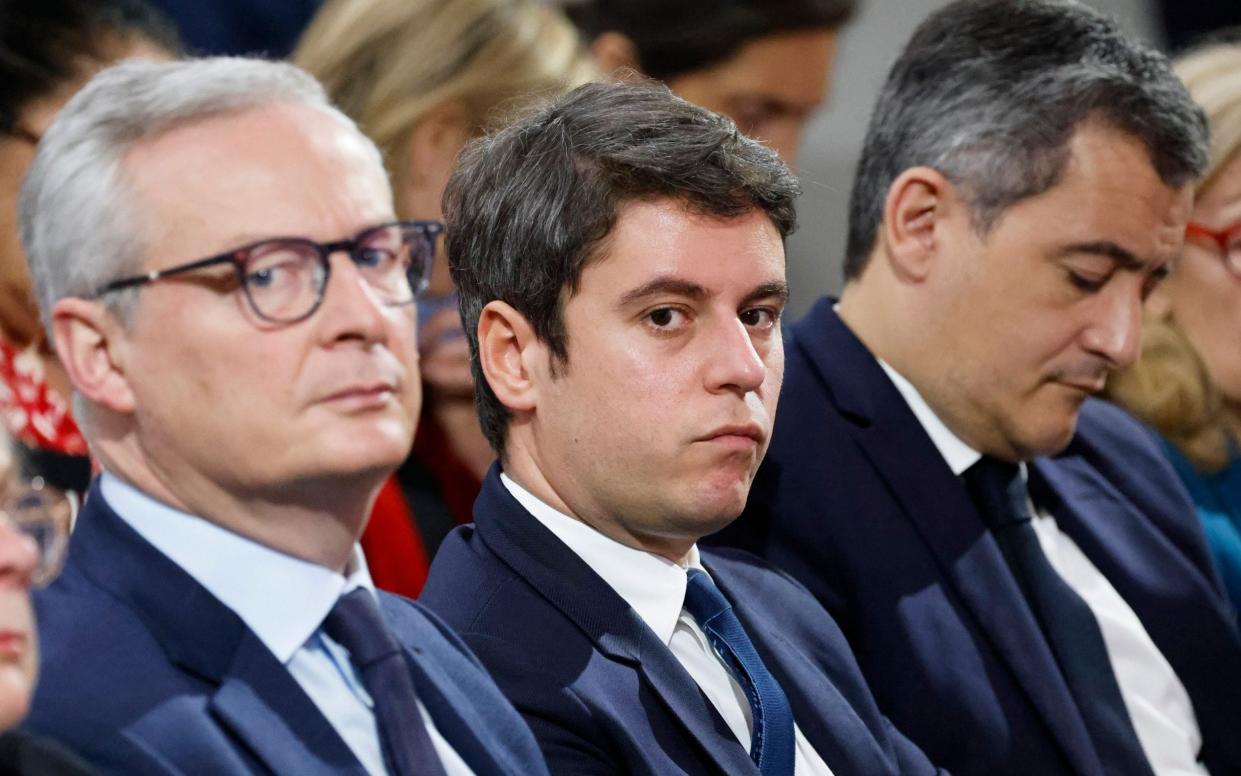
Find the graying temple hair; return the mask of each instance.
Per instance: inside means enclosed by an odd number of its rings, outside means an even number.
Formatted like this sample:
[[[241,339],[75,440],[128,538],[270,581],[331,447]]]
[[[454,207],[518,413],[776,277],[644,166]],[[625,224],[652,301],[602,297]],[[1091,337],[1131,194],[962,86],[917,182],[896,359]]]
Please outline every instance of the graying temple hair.
[[[1050,0],[960,0],[936,12],[919,26],[890,72],[873,114],[852,191],[845,269],[846,280],[858,277],[868,264],[889,188],[904,169],[929,165],[962,188],[970,203],[975,227],[983,236],[1010,205],[1049,190],[1058,182],[1068,160],[1068,143],[1077,127],[1093,119],[1141,141],[1164,184],[1176,188],[1198,177],[1206,166],[1207,122],[1163,55],[1126,37],[1115,22],[1075,2]]]
[[[354,122],[331,105],[321,86],[308,74],[292,65],[255,59],[220,57],[161,63],[126,61],[101,71],[65,105],[42,138],[19,197],[19,222],[21,239],[31,270],[45,328],[51,340],[50,311],[58,300],[68,297],[90,297],[111,279],[143,272],[147,229],[122,169],[122,159],[133,145],[178,125],[204,120],[223,113],[272,104],[298,104],[317,109],[357,132]],[[126,323],[131,317],[137,292],[129,290],[108,295],[106,304]],[[203,170],[184,170],[186,177],[211,173]],[[381,164],[379,153],[368,139],[365,144],[374,150],[376,164]]]

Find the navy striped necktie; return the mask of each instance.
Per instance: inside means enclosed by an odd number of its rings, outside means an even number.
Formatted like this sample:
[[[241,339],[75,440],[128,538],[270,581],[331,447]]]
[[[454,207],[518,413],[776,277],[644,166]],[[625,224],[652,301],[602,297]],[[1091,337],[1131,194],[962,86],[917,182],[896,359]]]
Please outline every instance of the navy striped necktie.
[[[753,724],[750,754],[763,776],[794,776],[794,717],[786,695],[774,677],[769,673],[728,602],[707,574],[697,568],[688,571],[688,580],[684,607],[701,627],[710,643],[743,689],[751,707]]]
[[[392,776],[446,776],[419,710],[413,680],[401,646],[383,620],[374,596],[369,590],[360,587],[340,597],[322,625],[324,632],[347,650],[361,674],[363,683],[372,699],[385,765]]]

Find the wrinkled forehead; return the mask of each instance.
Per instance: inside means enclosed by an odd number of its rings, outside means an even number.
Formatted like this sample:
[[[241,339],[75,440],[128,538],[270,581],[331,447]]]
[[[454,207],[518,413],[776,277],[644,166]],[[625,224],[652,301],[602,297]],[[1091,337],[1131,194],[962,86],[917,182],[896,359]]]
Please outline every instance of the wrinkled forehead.
[[[156,241],[173,233],[220,235],[208,238],[198,251],[233,248],[236,241],[278,236],[298,236],[326,240],[341,238],[340,228],[352,229],[352,221],[362,226],[392,218],[392,195],[381,160],[373,144],[350,125],[319,109],[298,104],[276,104],[244,108],[180,123],[133,144],[122,159],[122,171],[144,221],[148,223]]]

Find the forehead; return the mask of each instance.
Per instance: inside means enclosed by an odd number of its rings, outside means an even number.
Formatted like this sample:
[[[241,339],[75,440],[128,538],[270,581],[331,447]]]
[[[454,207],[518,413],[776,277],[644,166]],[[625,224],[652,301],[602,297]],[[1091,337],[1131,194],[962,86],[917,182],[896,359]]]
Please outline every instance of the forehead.
[[[629,202],[624,205],[600,255],[583,273],[582,289],[592,277],[596,290],[621,295],[655,278],[676,278],[694,282],[713,294],[748,294],[758,285],[783,282],[785,273],[784,245],[778,231],[767,214],[754,209],[731,219],[694,212],[675,199]]]
[[[1241,223],[1241,151],[1235,153],[1229,160],[1220,165],[1208,184],[1199,193],[1194,205],[1195,219],[1203,221],[1205,225],[1218,229],[1225,228],[1237,223]]]
[[[229,112],[174,127],[131,148],[122,160],[122,171],[134,195],[142,223],[154,234],[147,235],[170,250],[182,247],[191,254],[233,247],[240,241],[275,236],[304,236],[322,240],[339,238],[347,230],[390,218],[393,204],[386,176],[373,147],[358,133],[330,115],[304,105],[276,104]]]
[[[772,34],[747,42],[731,58],[712,66],[671,80],[670,84],[677,92],[686,92],[692,89],[703,92],[710,91],[717,99],[762,98],[788,106],[812,108],[824,99],[827,86],[829,68],[835,47],[836,36],[833,30],[822,28]],[[706,105],[705,98],[702,104],[718,110],[720,105]]]
[[[1169,187],[1157,174],[1144,143],[1129,134],[1095,123],[1088,123],[1077,129],[1069,143],[1069,156],[1060,181],[1045,193],[1013,205],[1001,218],[995,231],[1005,230],[1035,245],[1053,249],[1074,244],[1113,243],[1142,262],[1153,263],[1171,260],[1179,250],[1192,201],[1191,186]]]

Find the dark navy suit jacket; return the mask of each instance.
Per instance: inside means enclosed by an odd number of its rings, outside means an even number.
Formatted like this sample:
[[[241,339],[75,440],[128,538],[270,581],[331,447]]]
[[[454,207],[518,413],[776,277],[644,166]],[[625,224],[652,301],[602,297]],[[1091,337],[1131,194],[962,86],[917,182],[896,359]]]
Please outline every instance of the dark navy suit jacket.
[[[725,774],[732,776],[758,773],[747,753],[675,657],[618,594],[511,496],[493,468],[475,505],[475,525],[460,527],[441,545],[421,599],[460,632],[530,724],[554,774]],[[765,663],[789,697],[798,726],[837,776],[934,773],[934,767],[878,713],[838,628],[802,587],[747,553],[704,551],[702,562],[733,607]]]
[[[95,486],[73,533],[66,569],[51,587],[35,595],[43,662],[28,728],[66,743],[103,772],[122,774],[287,774],[295,776],[366,774],[363,766],[287,670],[240,619],[175,564],[138,535],[107,506]],[[421,605],[380,592],[381,612],[405,649],[419,696],[442,734],[477,774],[547,774],[539,750],[527,727],[461,641]]]
[[[751,494],[746,514],[722,538],[757,552],[802,581],[831,612],[849,640],[883,712],[939,764],[959,775],[1032,774],[1100,774],[1098,757],[1048,647],[1002,555],[964,489],[875,358],[832,311],[832,300],[823,300],[791,331],[784,384],[772,445]],[[1112,406],[1092,400],[1083,407],[1076,435],[1063,454],[1030,462],[1030,492],[1127,601],[1189,692],[1204,737],[1203,758],[1214,774],[1241,774],[1241,638],[1210,560],[1190,502],[1149,432]]]

